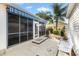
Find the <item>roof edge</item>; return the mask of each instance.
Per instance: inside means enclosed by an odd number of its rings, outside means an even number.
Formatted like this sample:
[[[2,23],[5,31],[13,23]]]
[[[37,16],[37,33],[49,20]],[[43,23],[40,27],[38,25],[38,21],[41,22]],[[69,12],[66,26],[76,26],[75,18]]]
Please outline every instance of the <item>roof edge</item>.
[[[41,22],[40,21],[44,23],[48,22],[46,20],[41,18],[38,16],[31,13],[24,9],[20,7],[14,3],[4,3],[4,5],[5,5],[9,6],[8,5],[12,6],[17,9],[26,13],[37,18],[37,21]],[[38,20],[39,19],[41,20]]]

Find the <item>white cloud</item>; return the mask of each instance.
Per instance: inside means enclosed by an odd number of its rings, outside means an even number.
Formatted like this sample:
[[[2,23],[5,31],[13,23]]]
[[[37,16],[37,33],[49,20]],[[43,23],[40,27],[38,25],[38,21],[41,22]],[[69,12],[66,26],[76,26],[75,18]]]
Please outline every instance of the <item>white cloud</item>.
[[[29,6],[25,8],[30,9],[33,8],[31,7],[33,6]]]
[[[46,12],[51,10],[49,8],[41,7],[36,9],[38,10],[36,11],[42,12],[40,11]]]

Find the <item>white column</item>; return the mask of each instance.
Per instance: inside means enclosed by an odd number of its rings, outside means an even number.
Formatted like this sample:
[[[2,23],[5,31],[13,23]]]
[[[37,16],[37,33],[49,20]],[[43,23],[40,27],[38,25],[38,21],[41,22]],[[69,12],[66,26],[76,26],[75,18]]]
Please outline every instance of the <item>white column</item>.
[[[33,39],[35,39],[35,23],[33,19]]]
[[[39,21],[38,23],[38,39],[39,37]]]
[[[4,4],[0,4],[0,50],[8,48],[7,47],[7,41],[8,43],[7,38],[8,34],[7,33],[7,20],[8,22],[7,17],[6,6]]]

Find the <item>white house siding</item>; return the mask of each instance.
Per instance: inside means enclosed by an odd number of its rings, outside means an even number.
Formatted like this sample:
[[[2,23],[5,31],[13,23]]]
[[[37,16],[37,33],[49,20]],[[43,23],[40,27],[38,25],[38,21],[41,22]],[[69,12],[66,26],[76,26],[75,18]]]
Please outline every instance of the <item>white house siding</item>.
[[[74,3],[70,3],[68,6],[66,17],[70,17],[70,16],[75,4]]]
[[[79,56],[79,4],[76,4],[74,11],[73,11],[71,16],[69,20],[69,24],[70,32],[73,44],[73,48],[77,56],[78,54]]]
[[[0,4],[0,50],[6,49],[7,47],[7,15],[6,10],[6,6],[2,4]]]

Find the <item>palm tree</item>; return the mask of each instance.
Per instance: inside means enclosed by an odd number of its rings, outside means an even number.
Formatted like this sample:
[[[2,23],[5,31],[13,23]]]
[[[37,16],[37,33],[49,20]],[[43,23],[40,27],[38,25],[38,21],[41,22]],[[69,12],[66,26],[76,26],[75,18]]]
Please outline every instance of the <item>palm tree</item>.
[[[56,28],[57,30],[59,20],[63,20],[64,22],[64,16],[65,18],[66,14],[67,5],[63,7],[62,8],[63,4],[61,4],[55,3],[53,6],[54,19],[56,23]]]
[[[46,20],[52,19],[51,18],[52,16],[50,12],[45,12],[41,11],[41,12],[36,13],[36,15]]]

